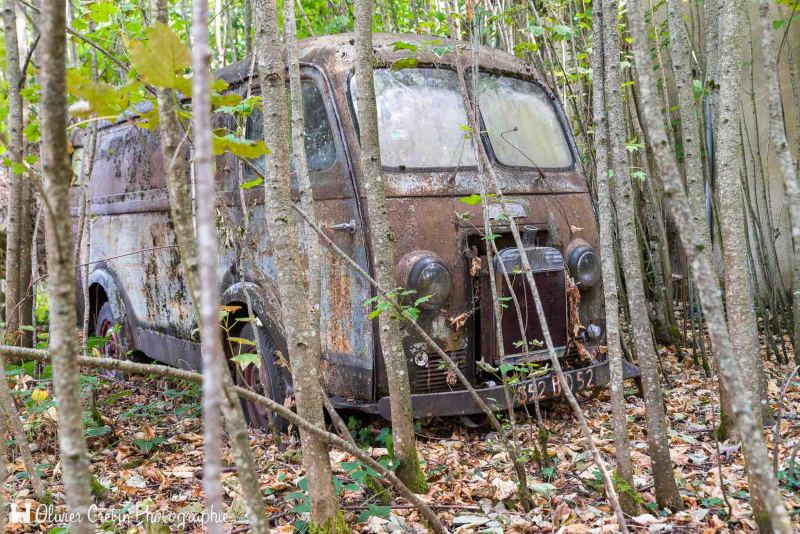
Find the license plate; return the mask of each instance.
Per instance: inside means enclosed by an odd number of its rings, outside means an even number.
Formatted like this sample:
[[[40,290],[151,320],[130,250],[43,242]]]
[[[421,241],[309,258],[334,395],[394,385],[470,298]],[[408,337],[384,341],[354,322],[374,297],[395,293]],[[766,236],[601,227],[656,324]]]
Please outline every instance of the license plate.
[[[564,386],[555,373],[525,383],[520,385],[516,392],[518,402],[525,403],[530,403],[537,399],[544,399],[558,397],[562,395]],[[574,392],[586,389],[594,388],[596,385],[596,375],[594,367],[587,367],[587,368],[565,373],[566,386]]]

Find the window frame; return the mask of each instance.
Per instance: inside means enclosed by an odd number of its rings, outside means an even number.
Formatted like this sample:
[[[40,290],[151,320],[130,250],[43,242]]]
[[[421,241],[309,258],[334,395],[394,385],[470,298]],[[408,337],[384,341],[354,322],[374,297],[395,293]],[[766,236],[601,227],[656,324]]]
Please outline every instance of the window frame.
[[[574,171],[578,160],[576,147],[571,129],[567,127],[568,123],[566,115],[560,103],[554,96],[548,87],[535,78],[516,72],[509,72],[496,69],[479,67],[479,72],[499,76],[516,79],[536,85],[550,101],[557,116],[561,130],[565,137],[570,155],[570,164],[562,167],[524,166],[516,166],[503,163],[497,157],[488,134],[483,117],[479,107],[477,119],[481,131],[480,137],[489,160],[501,169],[522,172],[529,172],[539,170],[551,172],[565,172]],[[384,165],[381,159],[382,170],[395,173],[424,173],[476,171],[479,165],[470,165],[446,167],[393,167]],[[360,145],[360,126],[351,89],[351,84],[355,69],[351,69],[345,79],[345,89],[356,136]],[[421,63],[413,68],[457,71],[450,65],[439,65],[432,63]],[[471,97],[472,88],[469,82],[472,68],[467,68],[464,73],[467,80],[467,89]],[[380,65],[374,69],[389,69],[388,65]]]
[[[340,140],[337,140],[336,126],[334,122],[329,103],[327,102],[325,85],[323,80],[318,80],[303,69],[301,71],[301,85],[305,83],[310,82],[318,92],[323,106],[334,149],[334,158],[329,166],[317,169],[308,169],[309,174],[325,173],[336,167],[342,157],[342,149]],[[252,112],[245,120],[244,137],[249,140],[248,134],[249,132],[248,124],[253,116]],[[256,90],[250,92],[254,96],[261,94],[260,87]],[[291,116],[288,129],[291,143]],[[287,79],[287,101],[290,99]],[[263,111],[259,105],[258,110],[261,114]],[[262,116],[262,135],[263,133],[263,114]],[[289,158],[293,157],[290,151]]]
[[[423,167],[415,167],[387,166],[383,164],[383,157],[381,161],[382,170],[389,172],[402,174],[407,173],[430,173],[470,171],[477,171],[478,165],[449,166]],[[351,81],[356,73],[352,68],[346,77],[345,84],[347,99],[354,125],[356,136],[360,146],[361,140],[360,126],[353,96],[351,89]],[[438,65],[430,63],[421,63],[413,68],[420,69],[426,69],[447,70],[455,73],[455,68],[449,65]],[[388,66],[379,66],[374,69],[390,70]],[[473,134],[473,142],[476,141]]]
[[[570,165],[558,167],[552,167],[533,165],[527,166],[509,165],[499,160],[492,145],[479,103],[479,112],[477,118],[480,124],[481,137],[490,160],[500,168],[512,171],[522,171],[529,172],[539,170],[551,172],[566,172],[575,170],[577,159],[576,148],[571,129],[567,127],[567,117],[559,100],[555,98],[549,88],[533,77],[523,75],[519,73],[510,73],[499,70],[479,67],[479,77],[481,73],[514,79],[533,84],[539,88],[551,103],[558,119],[561,130],[565,138],[570,155]],[[474,90],[469,81],[472,71],[471,67],[464,72],[467,79],[467,89],[470,93]]]

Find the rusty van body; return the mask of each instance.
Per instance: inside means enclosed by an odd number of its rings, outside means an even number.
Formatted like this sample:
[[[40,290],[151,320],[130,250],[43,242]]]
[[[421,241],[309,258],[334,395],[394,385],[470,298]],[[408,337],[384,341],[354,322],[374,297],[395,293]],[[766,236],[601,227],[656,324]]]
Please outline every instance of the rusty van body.
[[[482,120],[486,130],[482,137],[501,181],[508,212],[521,228],[556,348],[567,372],[568,384],[559,384],[548,371],[547,354],[531,297],[519,272],[519,259],[500,205],[489,206],[499,293],[506,305],[501,318],[502,352],[496,336],[481,206],[474,201],[480,179],[464,128],[466,119],[452,64],[453,50],[430,37],[375,34],[376,76],[388,214],[395,234],[398,285],[434,294],[421,308],[418,322],[460,367],[485,399],[502,404],[503,390],[493,369],[502,363],[539,362],[539,377],[520,381],[514,392],[518,404],[559,395],[563,386],[583,391],[605,385],[610,377],[603,353],[604,317],[595,216],[575,144],[560,104],[529,64],[501,51],[483,47],[478,51]],[[129,120],[101,127],[90,187],[91,240],[90,311],[96,334],[113,336],[112,351],[142,354],[175,367],[200,368],[200,347],[193,335],[196,322],[183,278],[171,222],[158,138]],[[300,43],[307,146],[317,221],[328,236],[363,268],[370,271],[369,218],[363,197],[353,76],[355,54],[352,34],[311,38]],[[376,326],[364,304],[374,293],[369,284],[323,246],[320,307],[324,386],[335,405],[389,416],[388,393]],[[229,153],[216,159],[220,211],[228,226],[221,234],[221,304],[246,308],[248,299],[270,350],[285,353],[273,263],[264,220],[262,187],[241,190],[240,184],[253,178]],[[431,348],[407,326],[404,331],[415,417],[464,415],[481,411]],[[247,60],[218,71],[233,92],[258,93],[258,81]],[[268,356],[267,392],[276,397],[290,393],[291,380]],[[259,114],[247,118],[247,137],[261,137]],[[510,303],[514,291],[523,316],[520,322]],[[466,65],[471,56],[459,45]],[[500,273],[506,268],[510,288]],[[626,377],[635,373],[635,368],[626,367]],[[107,327],[119,323],[119,333]]]

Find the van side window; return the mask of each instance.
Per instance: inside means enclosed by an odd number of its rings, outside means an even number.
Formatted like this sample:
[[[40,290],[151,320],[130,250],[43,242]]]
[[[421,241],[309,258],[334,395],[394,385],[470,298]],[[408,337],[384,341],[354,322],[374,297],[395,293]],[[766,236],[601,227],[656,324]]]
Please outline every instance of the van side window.
[[[335,141],[322,94],[312,80],[303,80],[302,85],[305,125],[305,150],[309,171],[321,171],[329,168],[336,162],[337,156]],[[257,108],[248,117],[246,125],[246,139],[263,139],[263,122],[261,109]],[[264,170],[264,157],[252,161],[259,169]],[[252,178],[253,171],[245,167],[245,171],[248,179]],[[291,137],[289,142],[291,150]]]

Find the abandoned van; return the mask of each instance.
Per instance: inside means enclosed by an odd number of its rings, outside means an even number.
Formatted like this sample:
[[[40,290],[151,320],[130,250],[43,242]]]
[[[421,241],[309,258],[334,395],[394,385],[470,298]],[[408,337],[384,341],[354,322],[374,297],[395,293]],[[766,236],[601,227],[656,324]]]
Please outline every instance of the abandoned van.
[[[560,395],[563,387],[588,392],[609,383],[609,373],[604,351],[603,297],[595,216],[573,137],[558,101],[527,62],[486,46],[477,52],[481,137],[465,136],[466,115],[450,49],[430,37],[375,34],[376,69],[374,74],[388,211],[396,240],[397,284],[432,296],[422,306],[418,322],[449,355],[489,403],[506,398],[494,369],[501,363],[538,363],[538,375],[514,386],[517,405]],[[110,357],[137,353],[176,367],[197,369],[202,365],[194,315],[182,274],[173,230],[158,138],[129,120],[101,127],[90,185],[89,212],[92,218],[88,307],[95,334],[111,338],[105,349]],[[300,43],[306,145],[317,223],[336,244],[368,272],[371,268],[370,226],[363,196],[355,97],[353,36],[342,34],[309,39]],[[292,392],[291,376],[279,360],[286,354],[270,244],[265,227],[262,187],[240,188],[241,184],[253,180],[259,160],[245,166],[229,153],[216,160],[221,226],[221,303],[246,316],[249,302],[257,321],[236,324],[225,335],[261,341],[263,363],[236,373],[237,381],[283,402]],[[338,257],[321,246],[320,332],[323,350],[324,387],[335,406],[389,416],[388,390],[375,321],[368,318],[372,287]],[[510,306],[499,319],[504,347],[498,349],[481,209],[474,199],[479,190],[479,175],[471,143],[483,142],[500,179],[509,212],[521,229],[556,349],[566,371],[567,384],[561,384],[550,372],[540,324],[528,288],[519,271],[519,256],[500,205],[490,205],[491,227],[499,254],[492,256],[498,274],[505,267],[510,284],[498,275],[497,294],[506,301],[514,292],[522,313],[521,320]],[[439,357],[412,329],[405,328],[405,344],[415,417],[456,416],[481,411]],[[247,60],[215,73],[241,95],[258,94],[259,84]],[[263,137],[258,109],[246,121],[247,138]],[[268,415],[255,406],[246,406],[251,423],[266,424]],[[466,44],[455,48],[468,66],[471,58]],[[633,376],[636,368],[626,364],[626,376]]]

